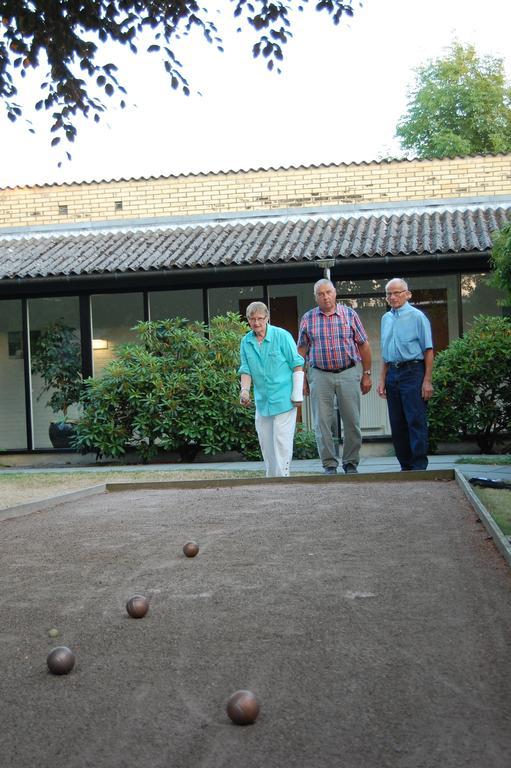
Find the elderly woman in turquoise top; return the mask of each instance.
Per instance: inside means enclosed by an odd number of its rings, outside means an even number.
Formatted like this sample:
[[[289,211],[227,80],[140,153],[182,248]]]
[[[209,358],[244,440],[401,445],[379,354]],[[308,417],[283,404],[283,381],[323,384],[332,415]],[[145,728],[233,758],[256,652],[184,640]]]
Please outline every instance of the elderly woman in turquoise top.
[[[303,357],[298,353],[295,341],[289,332],[281,328],[269,325],[269,311],[263,302],[253,302],[247,307],[246,316],[251,329],[241,341],[240,350],[241,365],[238,371],[241,377],[240,403],[246,407],[251,405],[250,389],[252,384],[256,409],[255,424],[266,470],[266,477],[289,475],[297,413],[297,405],[303,401]]]

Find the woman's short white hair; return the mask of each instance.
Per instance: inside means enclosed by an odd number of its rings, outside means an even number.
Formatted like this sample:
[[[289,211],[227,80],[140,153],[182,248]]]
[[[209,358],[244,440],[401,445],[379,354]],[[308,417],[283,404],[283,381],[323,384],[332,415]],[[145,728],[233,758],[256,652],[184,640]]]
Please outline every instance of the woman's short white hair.
[[[246,317],[248,321],[256,312],[264,313],[265,317],[269,317],[269,311],[267,307],[263,302],[259,301],[254,301],[249,304],[246,309]]]

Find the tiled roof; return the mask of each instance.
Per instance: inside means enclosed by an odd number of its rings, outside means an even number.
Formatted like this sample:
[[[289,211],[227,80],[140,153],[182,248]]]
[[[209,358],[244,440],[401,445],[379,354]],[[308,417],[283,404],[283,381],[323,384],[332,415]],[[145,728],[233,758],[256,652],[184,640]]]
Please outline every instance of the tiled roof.
[[[488,208],[472,210],[442,211],[387,216],[351,217],[201,226],[106,232],[42,237],[0,239],[0,280],[26,278],[192,269],[309,262],[322,259],[370,259],[376,257],[416,256],[470,252],[487,252],[492,248],[491,232],[504,226],[511,218],[511,207]]]

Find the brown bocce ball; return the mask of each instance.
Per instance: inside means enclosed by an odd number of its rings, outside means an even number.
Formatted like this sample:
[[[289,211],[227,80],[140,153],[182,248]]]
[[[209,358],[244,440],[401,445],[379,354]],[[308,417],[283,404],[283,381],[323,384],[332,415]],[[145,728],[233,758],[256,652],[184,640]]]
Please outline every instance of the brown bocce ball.
[[[129,615],[133,618],[141,618],[145,616],[148,611],[149,607],[149,601],[145,596],[141,595],[134,595],[128,599],[126,605],[126,609]]]
[[[75,655],[67,646],[59,646],[51,650],[47,658],[47,664],[49,671],[56,675],[63,675],[68,673],[73,669],[75,662]]]
[[[199,550],[199,545],[194,541],[189,541],[184,544],[183,549],[184,554],[188,557],[193,558],[198,554]]]
[[[227,713],[232,722],[239,725],[245,725],[254,723],[258,716],[260,707],[256,697],[254,693],[248,690],[239,690],[232,694],[227,701]]]

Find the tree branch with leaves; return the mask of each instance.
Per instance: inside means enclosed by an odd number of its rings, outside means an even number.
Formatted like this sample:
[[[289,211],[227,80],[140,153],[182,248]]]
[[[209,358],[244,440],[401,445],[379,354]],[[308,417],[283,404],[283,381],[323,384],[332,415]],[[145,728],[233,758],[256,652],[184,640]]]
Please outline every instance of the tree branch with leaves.
[[[110,100],[116,100],[121,109],[125,107],[126,88],[118,78],[118,68],[114,61],[102,62],[101,58],[110,43],[126,46],[136,55],[144,46],[149,53],[158,54],[169,77],[170,87],[188,95],[190,91],[187,75],[175,53],[177,41],[188,36],[192,30],[199,30],[206,42],[222,50],[222,39],[216,25],[210,20],[215,8],[201,6],[193,0],[0,0],[0,99],[4,102],[8,118],[14,122],[25,115],[28,105],[19,102],[19,82],[31,70],[41,70],[41,97],[34,105],[36,110],[48,110],[52,114],[51,132],[55,134],[51,143],[54,147],[64,138],[71,143],[77,135],[76,116],[80,114],[99,122]],[[265,60],[268,69],[279,71],[279,64],[283,59],[283,48],[292,36],[291,12],[302,10],[309,0],[223,0],[233,16],[240,19],[239,33],[251,28],[259,35],[252,47],[252,54]],[[317,0],[314,9],[328,13],[334,24],[338,24],[343,15],[353,16],[352,0]]]

